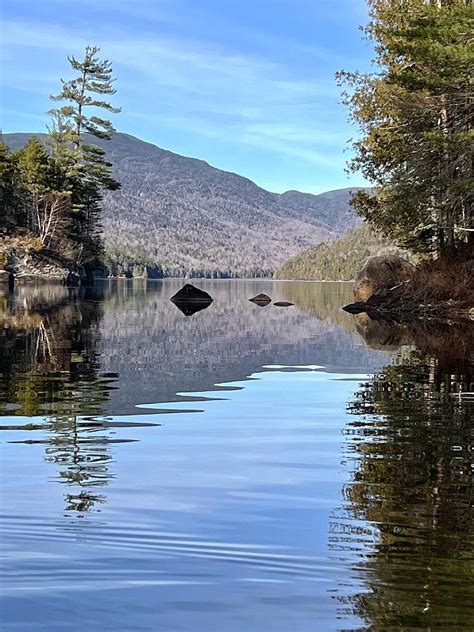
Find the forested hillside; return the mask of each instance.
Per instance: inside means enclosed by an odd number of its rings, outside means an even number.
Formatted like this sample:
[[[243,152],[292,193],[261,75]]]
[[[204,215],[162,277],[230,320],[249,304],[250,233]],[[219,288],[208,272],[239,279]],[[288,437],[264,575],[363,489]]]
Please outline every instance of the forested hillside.
[[[345,189],[314,195],[290,191],[280,195],[264,190],[246,178],[214,168],[203,161],[177,155],[125,134],[117,133],[108,142],[94,141],[105,150],[107,159],[113,166],[113,175],[122,184],[119,190],[105,192],[102,203],[106,260],[113,274],[140,276],[144,273],[156,276],[268,276],[288,258],[316,243],[336,238],[359,222],[349,203],[351,190]],[[6,134],[3,139],[13,150],[22,147],[32,134]]]
[[[285,262],[275,275],[277,279],[328,280],[353,280],[369,256],[385,254],[403,254],[402,251],[385,239],[376,234],[366,223],[359,228],[354,229],[342,237],[334,241],[322,243],[311,248]]]

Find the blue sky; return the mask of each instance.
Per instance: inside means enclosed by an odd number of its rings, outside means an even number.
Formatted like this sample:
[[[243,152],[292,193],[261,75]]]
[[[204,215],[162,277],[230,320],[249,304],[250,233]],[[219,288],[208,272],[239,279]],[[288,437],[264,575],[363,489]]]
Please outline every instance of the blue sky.
[[[116,103],[123,111],[113,119],[117,129],[181,154],[201,158],[218,167],[244,175],[270,190],[280,192],[291,189],[316,193],[341,187],[364,184],[361,175],[347,176],[343,169],[349,154],[347,140],[357,132],[349,123],[333,76],[338,69],[368,69],[372,53],[357,27],[368,19],[364,0],[17,0],[2,3],[2,55],[1,82],[3,131],[44,131],[48,122],[49,94],[59,92],[59,77],[70,78],[67,54],[79,56],[88,42],[102,46],[102,55],[113,61],[117,88]]]

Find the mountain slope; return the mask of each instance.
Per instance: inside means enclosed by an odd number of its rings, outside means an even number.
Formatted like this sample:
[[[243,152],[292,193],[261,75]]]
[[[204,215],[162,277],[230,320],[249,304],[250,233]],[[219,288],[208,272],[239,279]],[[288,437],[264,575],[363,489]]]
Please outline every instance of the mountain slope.
[[[351,231],[337,240],[315,246],[287,260],[276,272],[275,279],[322,280],[352,280],[362,268],[369,256],[388,254],[399,254],[406,256],[404,252],[371,230],[365,223],[360,227]]]
[[[203,161],[178,155],[124,134],[116,133],[110,142],[97,142],[106,149],[108,158],[113,164],[115,177],[123,184],[119,191],[105,193],[103,225],[108,260],[114,266],[118,263],[127,269],[146,266],[166,275],[211,275],[216,273],[243,276],[269,274],[290,257],[314,244],[337,237],[359,223],[349,204],[351,189],[339,190],[315,196],[294,191],[278,194],[266,191],[244,177],[217,169]],[[3,137],[13,150],[21,147],[31,134],[7,134]]]

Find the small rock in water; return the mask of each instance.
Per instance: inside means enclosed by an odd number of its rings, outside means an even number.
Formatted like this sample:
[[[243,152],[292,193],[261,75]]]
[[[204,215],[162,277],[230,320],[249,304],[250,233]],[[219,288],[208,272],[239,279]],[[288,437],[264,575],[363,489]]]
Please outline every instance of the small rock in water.
[[[292,306],[295,304],[290,302],[284,301],[278,301],[273,303],[275,305],[273,306],[282,307],[287,307]]]
[[[351,314],[358,314],[362,313],[367,312],[368,308],[367,304],[364,302],[358,302],[350,304],[349,304],[342,307],[342,310],[347,312]]]
[[[263,293],[261,293],[256,296],[248,300],[256,304],[261,307],[263,307],[267,305],[271,302],[271,298],[267,295]]]

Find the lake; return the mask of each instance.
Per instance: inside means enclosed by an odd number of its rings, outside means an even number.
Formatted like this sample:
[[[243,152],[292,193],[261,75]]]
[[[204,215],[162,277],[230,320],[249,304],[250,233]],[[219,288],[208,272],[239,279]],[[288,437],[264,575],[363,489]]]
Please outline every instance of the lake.
[[[351,284],[287,282],[266,280],[192,281],[215,298],[210,306],[187,316],[169,300],[184,281],[119,280],[100,283],[92,290],[69,290],[61,286],[23,287],[0,291],[0,452],[1,574],[0,621],[2,630],[57,632],[87,630],[151,631],[302,632],[352,630],[474,630],[474,361],[472,328],[425,324],[409,327],[342,313],[341,306],[352,301]],[[262,291],[292,307],[258,306],[247,300]]]

